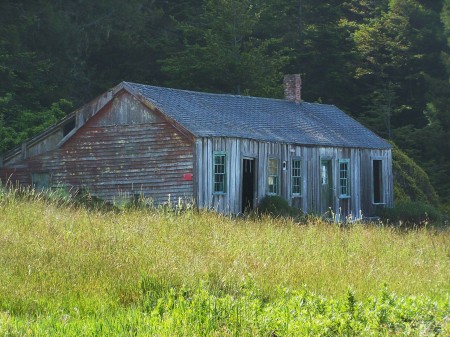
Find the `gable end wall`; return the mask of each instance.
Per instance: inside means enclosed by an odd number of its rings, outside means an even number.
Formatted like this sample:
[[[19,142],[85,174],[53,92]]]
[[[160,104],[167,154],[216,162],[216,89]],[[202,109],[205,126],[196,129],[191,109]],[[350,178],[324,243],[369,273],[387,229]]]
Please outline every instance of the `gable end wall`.
[[[193,182],[184,179],[185,174],[193,174],[193,143],[175,130],[171,125],[144,106],[130,94],[122,93],[105,106],[90,120],[85,124],[65,143],[60,148],[7,165],[0,169],[0,179],[13,183],[17,182],[24,185],[31,184],[31,173],[50,173],[52,188],[61,187],[67,189],[82,188],[91,193],[106,200],[129,200],[132,194],[141,194],[159,204],[167,202],[170,194],[172,201],[176,202],[179,198],[191,200],[193,195]]]

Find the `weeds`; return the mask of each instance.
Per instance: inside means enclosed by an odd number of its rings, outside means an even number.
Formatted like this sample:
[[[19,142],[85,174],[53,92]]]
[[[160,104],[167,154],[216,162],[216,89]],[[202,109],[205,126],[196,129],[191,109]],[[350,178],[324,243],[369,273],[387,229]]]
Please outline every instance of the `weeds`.
[[[400,203],[393,208],[380,208],[378,211],[384,222],[393,224],[394,225],[409,228],[429,226],[440,226],[443,224],[445,216],[433,206],[420,202],[405,201]]]
[[[273,301],[266,302],[261,300],[260,291],[254,284],[243,283],[239,296],[231,296],[227,294],[213,295],[203,283],[193,288],[170,288],[159,294],[156,299],[151,293],[143,294],[138,305],[122,307],[107,307],[95,312],[80,312],[77,307],[67,310],[53,311],[35,318],[12,315],[6,312],[0,313],[0,333],[7,336],[24,335],[43,336],[54,335],[77,336],[255,336],[376,336],[392,335],[413,336],[421,335],[434,336],[447,336],[450,332],[450,325],[447,319],[449,300],[437,302],[423,297],[404,297],[400,298],[384,289],[376,296],[360,301],[350,291],[347,299],[330,299],[305,289],[293,290],[278,287]]]
[[[241,335],[379,335],[444,335],[449,334],[450,232],[444,229],[439,232],[426,228],[405,231],[390,227],[355,224],[343,228],[308,216],[301,225],[291,220],[267,217],[231,219],[211,212],[186,209],[172,211],[154,208],[134,208],[112,212],[52,201],[38,194],[22,195],[0,190],[0,335],[11,336],[34,335],[100,336],[115,335],[213,335],[222,336]]]

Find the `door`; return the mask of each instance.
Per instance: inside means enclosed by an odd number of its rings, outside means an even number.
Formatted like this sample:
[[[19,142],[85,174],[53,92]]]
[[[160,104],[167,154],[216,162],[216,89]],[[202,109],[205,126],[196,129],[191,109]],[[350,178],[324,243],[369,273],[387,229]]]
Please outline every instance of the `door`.
[[[330,208],[332,209],[333,195],[332,169],[332,164],[331,160],[321,160],[320,171],[320,199],[321,201],[320,210],[322,214],[329,212]]]
[[[244,212],[253,209],[254,203],[254,195],[255,189],[254,191],[255,181],[255,160],[250,158],[243,158],[242,177],[242,212]]]

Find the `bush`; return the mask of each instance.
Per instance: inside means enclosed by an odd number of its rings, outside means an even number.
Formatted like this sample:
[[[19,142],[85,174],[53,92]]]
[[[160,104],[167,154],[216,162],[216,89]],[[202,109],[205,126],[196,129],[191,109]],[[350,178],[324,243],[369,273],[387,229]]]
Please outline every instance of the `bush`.
[[[294,207],[290,206],[286,200],[279,196],[265,196],[261,201],[258,207],[257,212],[260,214],[265,214],[270,215],[276,217],[288,217],[299,218],[304,215],[302,211]]]
[[[409,227],[431,225],[439,225],[444,221],[443,216],[434,206],[421,202],[415,202],[408,201],[404,202],[401,202],[393,208],[382,208],[378,210],[378,213],[384,222],[393,222],[401,225],[405,225]]]
[[[104,211],[108,212],[109,211],[114,211],[116,212],[120,210],[112,203],[104,200],[98,197],[93,195],[83,188],[79,188],[75,193],[73,197],[73,203],[77,206],[83,207],[90,210]]]
[[[428,176],[422,168],[396,146],[395,144],[392,150],[393,162],[394,188],[394,200],[406,203],[410,201],[416,202],[414,201],[430,204],[434,206],[438,206],[439,202],[438,196],[434,188],[431,184]]]

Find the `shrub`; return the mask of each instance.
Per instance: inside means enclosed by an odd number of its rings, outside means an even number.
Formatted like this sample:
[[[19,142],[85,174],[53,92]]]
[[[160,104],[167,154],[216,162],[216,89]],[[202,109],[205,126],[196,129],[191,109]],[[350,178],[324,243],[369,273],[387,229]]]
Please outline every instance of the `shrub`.
[[[442,223],[443,219],[443,215],[434,207],[432,205],[421,202],[415,202],[408,201],[399,203],[393,208],[382,208],[378,210],[378,213],[384,222],[393,222],[410,227],[417,226],[424,226],[429,224],[434,225],[438,225]]]
[[[392,150],[393,162],[394,188],[394,194],[395,200],[401,202],[416,201],[430,204],[434,206],[437,206],[439,202],[438,196],[435,190],[431,184],[428,176],[422,168],[396,146],[394,146]]]
[[[115,205],[108,201],[103,200],[103,199],[93,195],[83,188],[79,188],[75,193],[73,197],[73,201],[75,205],[91,210],[106,211],[120,211]]]
[[[290,206],[286,200],[279,196],[265,196],[261,201],[258,207],[257,212],[260,214],[265,214],[270,215],[276,217],[288,217],[299,218],[304,215],[302,211],[294,207]]]

